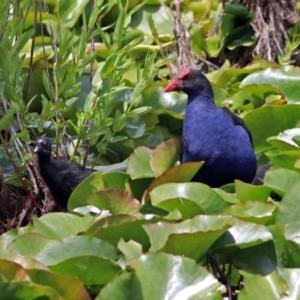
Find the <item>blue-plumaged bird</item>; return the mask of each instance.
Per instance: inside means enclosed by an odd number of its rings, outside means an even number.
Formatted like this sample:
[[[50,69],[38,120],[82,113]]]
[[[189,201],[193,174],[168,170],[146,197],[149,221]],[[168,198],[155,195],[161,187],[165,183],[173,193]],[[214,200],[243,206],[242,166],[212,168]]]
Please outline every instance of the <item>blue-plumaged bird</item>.
[[[93,171],[81,166],[76,163],[72,163],[64,160],[53,160],[51,152],[52,150],[52,143],[50,139],[45,137],[41,138],[38,138],[36,144],[34,151],[37,155],[38,159],[38,165],[40,174],[49,189],[53,199],[61,208],[66,208],[68,200],[72,192],[78,184],[93,172]]]
[[[206,162],[194,177],[193,181],[201,182],[213,187],[219,187],[226,184],[231,183],[236,179],[243,181],[247,183],[251,183],[255,175],[257,166],[256,161],[256,157],[253,148],[251,134],[241,118],[236,115],[226,108],[217,107],[214,102],[212,87],[210,83],[200,70],[186,68],[181,71],[177,77],[170,82],[165,88],[165,92],[178,91],[182,91],[188,95],[187,105],[183,125],[183,148],[180,159],[181,163],[201,161]]]

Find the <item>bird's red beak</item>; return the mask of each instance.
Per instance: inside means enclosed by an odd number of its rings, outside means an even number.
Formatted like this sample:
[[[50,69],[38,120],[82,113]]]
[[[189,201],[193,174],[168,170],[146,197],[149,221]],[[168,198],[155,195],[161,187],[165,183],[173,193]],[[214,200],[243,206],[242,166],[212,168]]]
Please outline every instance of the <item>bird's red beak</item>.
[[[180,79],[176,78],[174,79],[168,83],[169,84],[165,87],[164,92],[170,92],[175,91],[182,90],[183,87],[182,82]]]

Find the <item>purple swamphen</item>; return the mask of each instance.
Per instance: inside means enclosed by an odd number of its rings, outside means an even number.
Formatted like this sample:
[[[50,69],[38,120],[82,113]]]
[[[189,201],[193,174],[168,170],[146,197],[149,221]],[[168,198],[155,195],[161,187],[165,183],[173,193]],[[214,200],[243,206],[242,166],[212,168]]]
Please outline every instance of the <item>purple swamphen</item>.
[[[256,172],[256,157],[253,148],[251,134],[245,125],[242,119],[227,109],[217,107],[214,102],[213,93],[211,85],[207,79],[200,70],[186,68],[179,73],[178,77],[172,80],[165,88],[165,92],[178,91],[183,91],[188,95],[188,99],[185,116],[183,124],[183,149],[181,155],[181,163],[197,161],[206,161],[202,167],[194,177],[193,181],[201,182],[213,187],[218,187],[230,183],[237,179],[251,184]]]
[[[38,165],[40,174],[49,189],[54,201],[62,208],[66,208],[68,200],[72,192],[78,184],[88,176],[94,172],[81,166],[76,163],[72,163],[64,160],[53,160],[51,152],[52,152],[52,141],[48,138],[38,138],[36,144],[34,151],[37,155],[38,159]]]

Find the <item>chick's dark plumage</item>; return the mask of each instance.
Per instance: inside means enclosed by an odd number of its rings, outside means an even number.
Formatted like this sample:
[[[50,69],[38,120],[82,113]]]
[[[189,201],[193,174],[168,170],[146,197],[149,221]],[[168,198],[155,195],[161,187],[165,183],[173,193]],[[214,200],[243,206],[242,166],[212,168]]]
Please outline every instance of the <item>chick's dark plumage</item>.
[[[34,151],[37,155],[38,159],[38,165],[40,174],[48,187],[52,196],[54,201],[61,207],[66,208],[68,200],[72,192],[79,183],[88,176],[92,173],[92,171],[84,168],[83,166],[63,160],[53,160],[51,155],[52,145],[52,141],[48,138],[38,138]]]
[[[212,187],[219,187],[228,183],[232,183],[236,179],[249,183],[253,180],[256,170],[256,157],[253,150],[251,134],[241,118],[231,112],[227,109],[220,108],[215,105],[213,97],[213,92],[210,84],[206,77],[198,70],[186,68],[182,70],[178,76],[169,83],[165,89],[165,92],[178,91],[183,91],[188,95],[188,99],[185,116],[183,124],[183,149],[181,155],[181,163],[196,161],[205,161],[205,163],[192,180],[207,184]]]

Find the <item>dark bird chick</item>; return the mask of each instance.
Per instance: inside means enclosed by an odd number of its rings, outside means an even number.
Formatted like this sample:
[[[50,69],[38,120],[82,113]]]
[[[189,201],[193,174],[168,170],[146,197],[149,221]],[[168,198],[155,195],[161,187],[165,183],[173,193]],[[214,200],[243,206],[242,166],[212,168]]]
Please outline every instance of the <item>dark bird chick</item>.
[[[188,100],[183,125],[183,149],[181,155],[181,163],[197,161],[205,161],[205,163],[193,179],[193,181],[201,182],[213,187],[218,187],[230,183],[237,179],[251,184],[256,172],[256,157],[253,150],[251,134],[244,123],[242,119],[227,109],[217,107],[214,102],[212,87],[207,79],[199,70],[186,68],[179,73],[178,77],[172,80],[165,88],[165,92],[178,91],[184,91],[188,96]]]
[[[52,145],[50,138],[39,138],[37,141],[36,146],[33,152],[37,153],[39,170],[41,176],[48,187],[50,191],[54,201],[61,207],[66,208],[68,200],[72,192],[79,183],[92,173],[92,170],[85,169],[83,166],[63,160],[53,160],[51,155]]]

